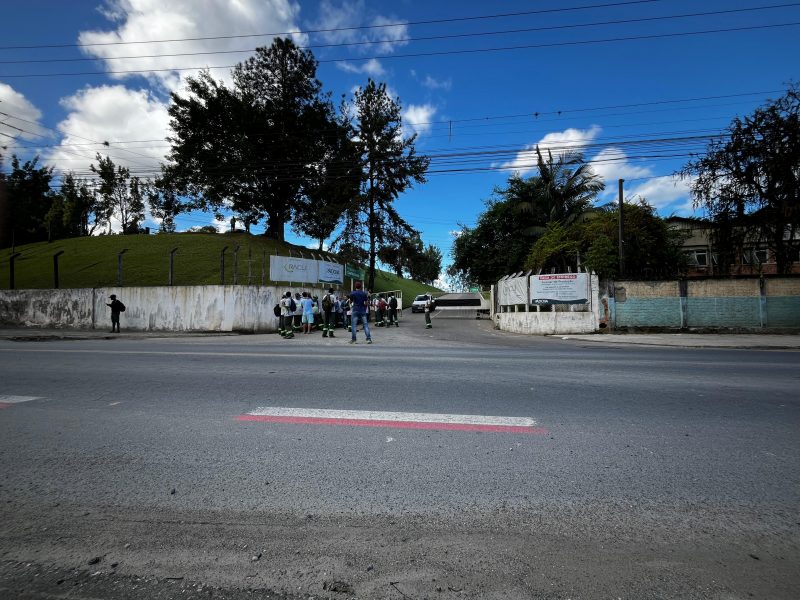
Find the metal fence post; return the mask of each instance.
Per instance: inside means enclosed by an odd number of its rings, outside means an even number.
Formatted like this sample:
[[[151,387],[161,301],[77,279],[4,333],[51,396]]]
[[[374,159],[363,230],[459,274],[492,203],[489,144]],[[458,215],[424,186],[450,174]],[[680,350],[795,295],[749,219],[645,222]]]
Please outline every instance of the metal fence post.
[[[173,286],[174,264],[174,255],[178,250],[178,246],[170,251],[169,268],[169,286]]]
[[[121,250],[118,254],[118,264],[117,281],[117,285],[122,288],[123,284],[123,255],[129,250],[126,248]]]
[[[16,258],[22,254],[18,252],[10,254],[9,261],[9,289],[11,290],[15,289],[15,262]]]
[[[225,285],[225,266],[224,259],[225,253],[228,248],[227,245],[222,248],[220,255],[220,285]]]
[[[241,247],[237,244],[235,247],[233,252],[234,256],[234,266],[233,281],[233,285],[237,285],[238,275],[238,253]]]
[[[54,289],[59,289],[59,269],[58,260],[59,256],[63,254],[65,250],[61,250],[53,255],[53,267],[54,285]]]

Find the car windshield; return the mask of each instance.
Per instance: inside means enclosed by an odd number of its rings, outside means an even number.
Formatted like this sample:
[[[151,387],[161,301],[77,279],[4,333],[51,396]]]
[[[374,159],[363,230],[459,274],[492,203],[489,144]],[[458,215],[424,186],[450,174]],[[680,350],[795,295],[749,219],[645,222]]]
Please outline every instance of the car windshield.
[[[425,295],[418,295],[417,297],[416,295],[415,301],[424,301],[428,299],[429,298]]]

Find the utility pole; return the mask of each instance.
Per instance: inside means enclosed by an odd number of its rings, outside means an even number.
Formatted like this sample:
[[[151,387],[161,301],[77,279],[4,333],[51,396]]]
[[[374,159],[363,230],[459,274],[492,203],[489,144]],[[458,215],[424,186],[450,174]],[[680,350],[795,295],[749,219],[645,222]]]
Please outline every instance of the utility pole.
[[[624,192],[623,188],[624,180],[620,178],[618,183],[619,185],[619,198],[618,202],[619,206],[619,266],[619,275],[624,277],[625,267],[624,244]]]

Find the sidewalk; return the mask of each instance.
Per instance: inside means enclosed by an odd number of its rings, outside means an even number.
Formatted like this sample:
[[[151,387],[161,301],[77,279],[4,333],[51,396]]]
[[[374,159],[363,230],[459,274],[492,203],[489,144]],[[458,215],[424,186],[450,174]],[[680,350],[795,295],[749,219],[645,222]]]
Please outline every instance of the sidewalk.
[[[600,334],[548,336],[565,340],[573,340],[608,344],[629,345],[665,346],[688,348],[727,348],[750,349],[800,349],[800,334],[722,334],[663,333],[659,334]]]
[[[144,331],[132,330],[119,333],[112,333],[106,329],[84,330],[85,329],[27,328],[0,327],[0,340],[27,341],[70,340],[113,339],[119,338],[130,339],[204,337],[239,336],[238,332],[194,332]]]

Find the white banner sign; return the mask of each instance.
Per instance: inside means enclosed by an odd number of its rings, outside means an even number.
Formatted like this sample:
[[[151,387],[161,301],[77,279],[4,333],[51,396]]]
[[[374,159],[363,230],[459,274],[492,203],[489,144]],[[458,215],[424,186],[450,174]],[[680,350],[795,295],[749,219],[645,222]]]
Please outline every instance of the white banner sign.
[[[526,277],[520,277],[499,282],[498,286],[499,292],[499,301],[500,305],[514,305],[521,304],[525,305],[527,302]]]
[[[270,256],[270,280],[275,281],[280,281],[310,283],[317,283],[319,279],[318,261],[314,260],[290,257],[278,256]]]
[[[563,304],[584,304],[588,302],[589,290],[589,281],[587,273],[577,273],[573,274],[557,274],[532,276],[530,286],[531,304],[538,305]]]
[[[319,277],[318,281],[321,283],[336,284],[344,284],[344,268],[342,264],[323,261],[319,261],[318,265],[319,271]]]

